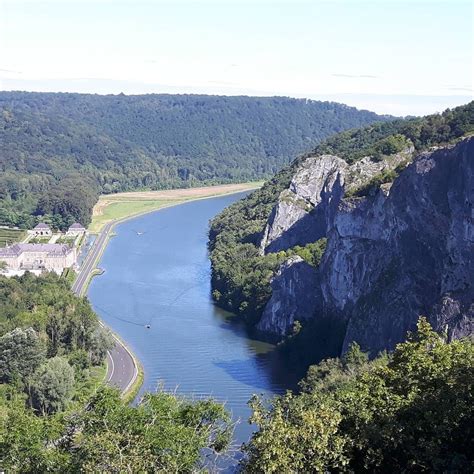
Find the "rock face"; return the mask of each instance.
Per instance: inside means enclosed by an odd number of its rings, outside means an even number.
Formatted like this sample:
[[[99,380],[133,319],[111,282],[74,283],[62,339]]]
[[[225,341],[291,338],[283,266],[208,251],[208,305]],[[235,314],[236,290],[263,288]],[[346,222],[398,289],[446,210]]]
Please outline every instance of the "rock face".
[[[407,160],[413,150],[408,149],[403,152],[380,161],[375,161],[368,157],[363,158],[350,166],[342,159],[336,156],[328,155],[309,157],[298,169],[294,176],[288,189],[282,192],[278,203],[274,209],[266,226],[261,244],[262,253],[273,252],[287,249],[297,245],[304,245],[325,236],[333,222],[336,213],[345,191],[351,191],[379,173],[396,168],[401,163]]]
[[[303,245],[326,235],[327,225],[336,209],[339,202],[343,195],[345,170],[347,166],[343,159],[329,155],[324,155],[320,157],[309,157],[298,170],[291,182],[289,189],[284,191],[280,196],[279,202],[273,211],[265,230],[261,246],[262,252],[274,252],[292,247],[296,245]]]
[[[301,257],[291,257],[281,267],[278,273],[272,281],[272,296],[269,302],[266,306],[262,317],[257,327],[258,330],[266,333],[277,334],[287,334],[291,329],[295,320],[307,320],[313,317],[317,298],[317,291],[313,291],[309,292],[305,291],[308,285],[312,288],[318,288],[318,274],[317,269],[307,263]]]
[[[296,319],[316,318],[331,315],[348,323],[343,345],[343,352],[353,340],[374,354],[383,349],[390,349],[405,338],[407,331],[414,329],[419,315],[426,315],[436,330],[445,330],[451,338],[473,334],[474,313],[474,138],[468,138],[455,146],[420,155],[401,173],[394,183],[365,198],[343,198],[344,190],[355,183],[360,186],[359,178],[370,163],[357,162],[358,170],[334,156],[324,156],[305,161],[306,168],[296,174],[288,192],[290,199],[284,194],[269,220],[262,245],[266,252],[284,249],[316,240],[323,236],[328,238],[327,248],[319,268],[310,273],[303,265],[288,262],[272,281],[273,294],[258,325],[261,329],[280,335],[286,334]],[[308,207],[298,208],[300,200]]]

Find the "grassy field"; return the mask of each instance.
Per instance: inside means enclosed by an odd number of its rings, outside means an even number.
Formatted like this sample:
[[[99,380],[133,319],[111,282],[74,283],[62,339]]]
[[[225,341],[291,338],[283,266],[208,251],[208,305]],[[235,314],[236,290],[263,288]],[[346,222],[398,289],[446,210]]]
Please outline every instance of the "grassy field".
[[[74,243],[76,239],[76,237],[74,236],[62,236],[56,240],[56,243],[61,244],[68,244],[72,246]]]
[[[34,237],[29,240],[29,243],[40,244],[45,244],[49,242],[51,238],[51,236],[37,236],[39,237]]]
[[[21,241],[26,235],[26,231],[22,230],[10,229],[4,229],[0,228],[0,247],[4,247],[8,244],[9,245],[15,242]]]
[[[92,221],[89,227],[89,231],[93,233],[99,232],[105,224],[111,221],[145,213],[165,207],[193,200],[239,192],[259,188],[264,182],[252,182],[250,183],[245,183],[194,188],[178,189],[159,191],[132,192],[107,195],[102,195],[94,208]]]

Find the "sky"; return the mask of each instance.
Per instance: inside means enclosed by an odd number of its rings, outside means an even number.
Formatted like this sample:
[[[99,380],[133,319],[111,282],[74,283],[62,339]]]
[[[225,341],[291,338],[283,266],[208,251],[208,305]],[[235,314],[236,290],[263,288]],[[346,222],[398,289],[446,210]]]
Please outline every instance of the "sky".
[[[474,80],[473,44],[474,2],[470,0],[401,0],[395,1],[319,0],[239,0],[192,1],[128,0],[0,0],[0,90],[84,92],[107,94],[174,93],[198,93],[232,95],[286,96],[336,101],[382,113],[397,115],[419,115],[436,112],[473,100]]]

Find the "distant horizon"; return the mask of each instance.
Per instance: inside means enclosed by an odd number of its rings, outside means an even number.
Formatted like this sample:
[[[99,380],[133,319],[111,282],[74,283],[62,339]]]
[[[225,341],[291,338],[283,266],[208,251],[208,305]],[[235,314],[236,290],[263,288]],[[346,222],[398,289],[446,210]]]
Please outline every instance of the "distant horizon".
[[[474,98],[473,55],[473,2],[466,0],[389,0],[382,2],[368,1],[250,0],[119,0],[0,0],[0,90],[113,94],[186,93],[217,95],[278,96],[333,101],[382,114],[401,116],[430,114],[468,102]]]
[[[38,90],[16,89],[0,89],[0,93],[38,93],[92,95],[103,96],[126,96],[130,97],[137,96],[168,95],[187,95],[204,96],[227,97],[269,98],[283,98],[306,101],[321,102],[330,102],[348,106],[363,111],[367,111],[376,113],[382,116],[390,116],[396,118],[419,117],[443,112],[446,110],[465,105],[473,100],[474,97],[460,96],[435,97],[425,96],[415,96],[419,98],[424,98],[433,106],[433,99],[444,99],[448,105],[435,110],[420,114],[412,114],[398,115],[377,110],[376,107],[370,108],[370,106],[361,106],[356,103],[352,103],[341,98],[325,96],[315,97],[300,97],[282,94],[276,94],[224,93],[176,91],[123,92],[123,90],[110,92],[100,91],[99,92],[71,90]],[[409,100],[411,96],[399,96]],[[452,99],[451,103],[448,99]],[[349,96],[352,94],[345,94]]]

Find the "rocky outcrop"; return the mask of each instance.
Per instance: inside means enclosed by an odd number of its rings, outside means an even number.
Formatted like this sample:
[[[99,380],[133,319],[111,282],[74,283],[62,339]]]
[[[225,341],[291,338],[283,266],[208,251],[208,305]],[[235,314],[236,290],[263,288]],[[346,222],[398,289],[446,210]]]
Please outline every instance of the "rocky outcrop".
[[[302,258],[295,256],[287,260],[280,268],[277,274],[272,281],[272,295],[270,300],[266,306],[264,312],[257,329],[262,332],[272,334],[285,334],[289,332],[296,320],[302,321],[311,319],[314,315],[317,298],[318,279],[318,273],[316,268],[305,262]],[[317,291],[304,291],[309,286]]]
[[[336,156],[326,155],[311,157],[307,158],[297,170],[291,181],[290,187],[282,192],[265,228],[261,244],[261,253],[275,252],[314,241],[326,235],[345,192],[349,192],[359,187],[381,172],[395,169],[401,163],[407,161],[414,149],[410,148],[403,152],[381,160],[375,160],[370,157],[366,157],[349,166],[344,160]]]
[[[296,174],[288,192],[293,198],[286,202],[284,193],[268,223],[262,247],[266,252],[288,248],[296,243],[313,242],[324,235],[328,237],[327,249],[319,267],[308,278],[303,267],[287,263],[272,281],[273,294],[262,316],[259,327],[276,334],[286,334],[296,318],[336,317],[348,323],[342,347],[344,351],[351,341],[357,341],[364,349],[375,353],[384,349],[390,349],[405,338],[407,331],[413,329],[419,316],[425,314],[436,329],[446,331],[449,337],[460,337],[473,333],[474,312],[474,137],[453,146],[420,155],[401,173],[391,186],[386,186],[373,195],[362,198],[343,198],[348,186],[361,186],[360,173],[365,173],[372,161],[357,162],[358,171],[336,157],[325,156],[306,161],[307,167]],[[295,211],[300,198],[310,207]],[[368,174],[379,173],[379,167]]]
[[[326,235],[327,225],[343,194],[345,169],[347,166],[343,159],[329,155],[325,155],[318,157],[311,157],[307,159],[295,174],[288,189],[281,193],[278,204],[274,209],[265,230],[261,245],[262,252],[274,252],[292,247],[296,245],[303,245]]]

